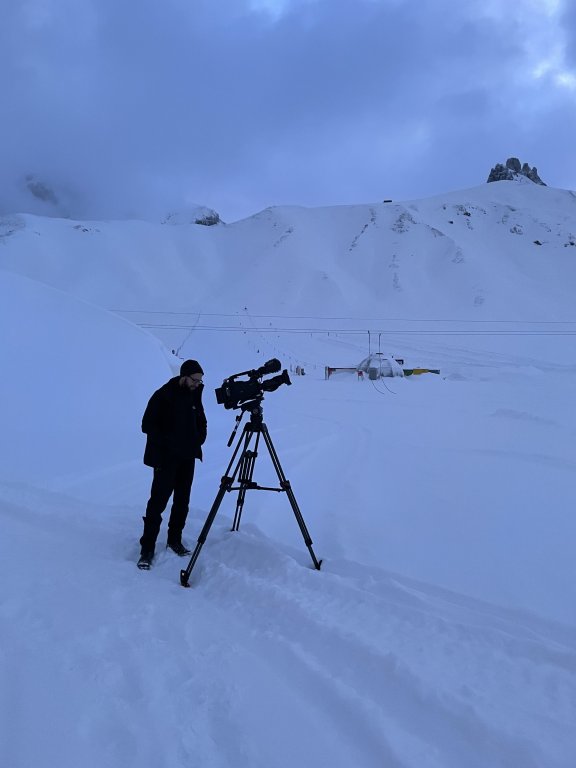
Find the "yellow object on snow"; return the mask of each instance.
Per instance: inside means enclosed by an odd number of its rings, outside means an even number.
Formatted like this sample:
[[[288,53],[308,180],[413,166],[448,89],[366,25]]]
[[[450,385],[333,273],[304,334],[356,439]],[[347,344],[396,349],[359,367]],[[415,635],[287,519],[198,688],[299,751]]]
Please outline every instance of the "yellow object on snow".
[[[405,376],[415,375],[419,375],[425,373],[429,373],[440,374],[440,369],[417,368],[412,369],[403,369],[403,370]]]

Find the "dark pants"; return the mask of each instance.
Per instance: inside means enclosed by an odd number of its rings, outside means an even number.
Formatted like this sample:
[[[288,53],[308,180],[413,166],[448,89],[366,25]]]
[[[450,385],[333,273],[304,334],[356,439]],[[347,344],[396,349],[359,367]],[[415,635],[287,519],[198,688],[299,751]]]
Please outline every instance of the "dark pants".
[[[144,531],[140,541],[142,551],[154,552],[156,540],[160,530],[162,519],[162,515],[172,495],[173,499],[168,527],[168,541],[180,542],[188,513],[191,488],[194,474],[195,459],[191,459],[161,468],[155,468],[151,489],[151,494],[146,509],[146,514],[144,518]]]

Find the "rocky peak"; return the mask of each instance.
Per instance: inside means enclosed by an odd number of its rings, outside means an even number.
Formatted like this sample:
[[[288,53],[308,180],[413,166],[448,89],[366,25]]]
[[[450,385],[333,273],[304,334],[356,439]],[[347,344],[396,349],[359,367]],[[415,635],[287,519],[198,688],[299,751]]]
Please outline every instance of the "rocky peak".
[[[520,177],[524,177],[537,184],[547,186],[539,177],[536,167],[531,168],[527,163],[521,164],[518,158],[508,158],[505,165],[499,163],[491,169],[487,182],[507,180],[514,180]]]

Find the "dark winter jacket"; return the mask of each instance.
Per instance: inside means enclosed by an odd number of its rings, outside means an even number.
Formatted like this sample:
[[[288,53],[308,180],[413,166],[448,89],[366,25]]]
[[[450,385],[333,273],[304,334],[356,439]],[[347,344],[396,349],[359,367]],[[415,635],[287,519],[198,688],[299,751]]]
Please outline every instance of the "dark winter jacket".
[[[202,384],[192,391],[179,385],[180,376],[171,379],[153,394],[148,403],[142,421],[142,431],[148,436],[144,456],[144,464],[157,468],[178,462],[184,459],[197,458],[202,459],[202,447],[207,435],[207,423],[202,402]]]

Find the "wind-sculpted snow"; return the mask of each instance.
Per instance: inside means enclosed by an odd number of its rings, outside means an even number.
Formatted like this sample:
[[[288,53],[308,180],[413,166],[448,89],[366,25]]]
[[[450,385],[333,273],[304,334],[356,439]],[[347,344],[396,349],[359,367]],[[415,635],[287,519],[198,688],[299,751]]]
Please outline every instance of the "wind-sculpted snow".
[[[571,768],[576,746],[573,724],[576,713],[576,638],[569,632],[530,616],[507,611],[344,559],[329,560],[320,573],[311,569],[304,552],[271,542],[249,523],[237,534],[228,533],[229,518],[219,519],[203,551],[189,591],[179,587],[179,559],[161,549],[154,570],[144,575],[135,570],[131,509],[109,509],[3,485],[0,490],[5,535],[1,545],[4,568],[2,671],[4,700],[11,704],[3,713],[5,764],[15,768],[38,764],[98,766],[252,766],[310,764],[448,768],[521,765],[525,768]],[[195,510],[194,528],[202,521]]]

